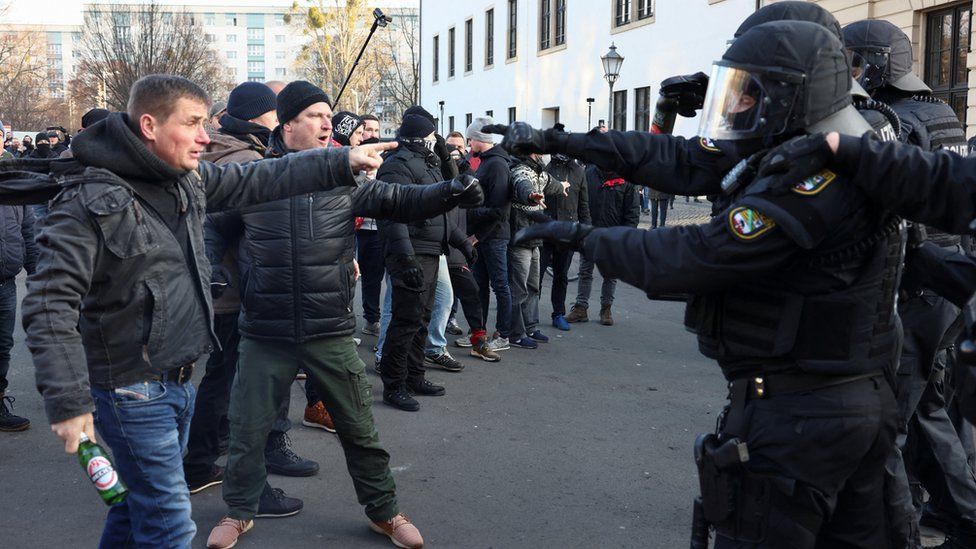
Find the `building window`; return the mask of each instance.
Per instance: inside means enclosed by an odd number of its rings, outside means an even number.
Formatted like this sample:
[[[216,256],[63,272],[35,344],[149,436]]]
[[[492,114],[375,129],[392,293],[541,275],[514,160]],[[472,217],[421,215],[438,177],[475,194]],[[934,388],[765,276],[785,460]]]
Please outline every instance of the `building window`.
[[[494,9],[490,9],[485,11],[485,66],[488,67],[493,66],[494,60],[494,51],[493,47],[494,39]]]
[[[627,91],[624,90],[613,92],[613,116],[611,129],[622,131],[626,131],[627,127],[626,118],[627,120]]]
[[[250,44],[247,48],[247,53],[249,57],[264,57],[264,46],[260,44]]]
[[[487,110],[486,109],[485,114],[487,117],[492,117],[493,119],[493,110]]]
[[[237,35],[235,34],[227,34],[225,38],[226,38],[226,42],[231,43],[236,43]]]
[[[472,113],[466,113],[465,116],[465,126],[466,128],[470,126],[472,122],[473,118],[473,117]]]
[[[634,130],[646,132],[650,129],[651,106],[650,106],[650,87],[635,88]]]
[[[432,54],[433,64],[433,79],[432,77],[433,82],[439,82],[439,36],[435,35],[433,38],[433,50]]]
[[[277,68],[276,67],[275,72],[276,77],[280,78],[284,78],[286,75],[286,69],[284,68]]]
[[[554,40],[556,47],[565,44],[566,12],[566,0],[556,0],[556,6],[554,26]]]
[[[237,52],[233,50],[230,50],[226,51],[226,57],[228,60],[232,60],[237,58]]]
[[[248,61],[247,68],[249,73],[264,73],[264,61]]]
[[[275,59],[278,60],[285,60],[286,58],[286,52],[284,51],[276,51],[275,54]]]
[[[275,43],[280,44],[284,44],[285,42],[285,35],[275,35]]]
[[[637,0],[637,19],[641,20],[649,18],[653,16],[653,4],[652,0]]]
[[[465,21],[465,60],[464,69],[466,73],[473,70],[473,19],[469,19]]]
[[[654,15],[654,4],[653,0],[611,0],[612,4],[613,18],[613,27],[617,28],[630,25],[639,26],[650,22]]]
[[[449,132],[453,132],[455,129],[455,118],[454,116],[450,116],[448,117],[449,127]]]
[[[509,108],[508,109],[508,123],[510,124],[515,122],[516,120],[516,107],[511,107]]]
[[[205,38],[205,42],[210,43],[212,43],[216,41],[216,36],[213,34],[205,34],[204,37]]]
[[[249,27],[247,30],[247,36],[248,40],[264,40],[264,28]]]
[[[548,49],[551,45],[551,27],[552,23],[551,2],[553,0],[541,0],[540,7],[539,45],[539,49],[542,50]]]
[[[248,81],[251,82],[263,82],[265,77],[261,76],[253,75],[248,77]]]
[[[448,78],[451,78],[455,76],[455,55],[456,37],[455,28],[451,27],[448,32]]]
[[[274,22],[275,26],[282,26],[285,24],[284,19],[284,14],[279,13],[274,15]]]
[[[631,9],[632,7],[631,0],[615,0],[615,9],[614,14],[615,26],[623,26],[630,23],[631,19]]]
[[[926,83],[933,91],[933,95],[950,105],[965,128],[966,122],[968,83],[967,53],[970,43],[971,21],[971,5],[961,5],[929,13],[927,21],[927,38],[924,77]]]
[[[507,42],[507,59],[514,59],[517,55],[517,0],[508,0],[508,19]]]
[[[237,21],[236,14],[234,13],[226,13],[225,16],[225,25],[228,26],[235,26],[237,25]]]
[[[215,26],[216,24],[216,18],[214,13],[205,13],[204,16],[204,25],[209,26]]]

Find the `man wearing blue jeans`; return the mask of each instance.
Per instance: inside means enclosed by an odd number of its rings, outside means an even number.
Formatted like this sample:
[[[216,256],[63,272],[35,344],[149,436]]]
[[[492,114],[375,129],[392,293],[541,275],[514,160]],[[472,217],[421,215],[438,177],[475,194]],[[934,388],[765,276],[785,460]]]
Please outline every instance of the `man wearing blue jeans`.
[[[366,150],[330,150],[298,154],[282,159],[222,167],[198,160],[209,141],[205,128],[210,101],[206,91],[183,77],[151,74],[138,80],[130,91],[127,113],[114,113],[73,140],[74,159],[84,168],[66,189],[45,165],[30,177],[34,189],[43,182],[54,199],[39,231],[37,272],[28,279],[28,291],[23,303],[23,321],[36,371],[36,379],[53,432],[64,441],[66,453],[76,453],[82,432],[95,442],[95,426],[108,444],[121,479],[129,488],[128,498],[110,509],[101,540],[101,547],[189,548],[195,531],[182,464],[195,393],[189,381],[197,359],[214,349],[209,261],[205,254],[202,227],[207,209],[221,210],[355,184],[354,172],[378,168],[381,144]]]
[[[425,362],[429,364],[451,372],[458,372],[463,370],[463,365],[452,357],[447,349],[446,329],[455,299],[446,255],[441,255],[439,262],[435,299],[428,328],[428,335],[425,350]]]

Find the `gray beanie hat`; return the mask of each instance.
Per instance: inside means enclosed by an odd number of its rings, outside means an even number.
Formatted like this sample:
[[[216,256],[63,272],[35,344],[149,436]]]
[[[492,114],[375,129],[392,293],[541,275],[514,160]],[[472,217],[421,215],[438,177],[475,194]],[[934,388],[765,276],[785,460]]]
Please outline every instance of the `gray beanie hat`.
[[[482,132],[482,128],[487,125],[495,124],[492,118],[487,116],[483,117],[476,117],[473,121],[467,128],[464,136],[469,140],[473,139],[479,141],[490,143],[494,143],[494,134]]]

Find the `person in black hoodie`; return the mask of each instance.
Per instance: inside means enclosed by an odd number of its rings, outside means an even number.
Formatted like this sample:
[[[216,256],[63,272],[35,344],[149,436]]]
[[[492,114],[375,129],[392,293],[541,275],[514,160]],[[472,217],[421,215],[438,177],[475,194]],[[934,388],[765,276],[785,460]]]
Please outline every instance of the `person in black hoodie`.
[[[65,452],[75,453],[83,436],[95,442],[95,426],[112,451],[115,468],[129,492],[125,503],[110,508],[101,540],[101,546],[188,547],[196,531],[182,468],[182,455],[193,410],[194,389],[190,380],[195,362],[215,348],[210,287],[211,264],[205,253],[202,228],[205,211],[234,208],[318,190],[355,186],[354,171],[378,168],[383,144],[354,150],[316,151],[272,161],[219,167],[199,159],[209,141],[204,126],[210,101],[205,91],[185,78],[169,75],[148,75],[132,85],[127,113],[113,113],[81,134],[73,141],[74,159],[28,163],[34,198],[54,198],[37,235],[38,257],[36,273],[29,277],[22,308],[27,344],[33,356],[37,382],[53,432],[64,441]]]
[[[420,405],[408,392],[429,396],[439,396],[445,393],[444,387],[432,383],[425,378],[424,353],[437,279],[440,256],[447,254],[449,244],[461,249],[470,262],[474,257],[474,247],[466,237],[444,214],[408,224],[384,220],[380,222],[380,234],[384,241],[386,263],[393,287],[392,296],[391,320],[385,336],[380,365],[384,385],[383,400],[392,406],[405,411],[418,411]],[[398,132],[398,149],[385,160],[377,175],[383,181],[414,185],[429,185],[443,178],[441,160],[434,150],[436,143],[434,124],[422,114],[405,114]]]

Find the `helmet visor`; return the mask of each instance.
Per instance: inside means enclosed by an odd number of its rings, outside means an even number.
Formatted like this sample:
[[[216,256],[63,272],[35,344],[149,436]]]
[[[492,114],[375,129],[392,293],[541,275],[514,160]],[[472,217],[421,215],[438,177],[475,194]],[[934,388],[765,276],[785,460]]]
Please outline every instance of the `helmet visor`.
[[[710,139],[732,140],[749,138],[757,136],[764,122],[762,114],[767,93],[758,76],[744,69],[715,64],[710,78],[700,122],[699,136]]]
[[[872,90],[881,87],[884,83],[889,64],[890,48],[879,47],[851,50],[851,66],[852,78],[856,81],[866,90]]]

